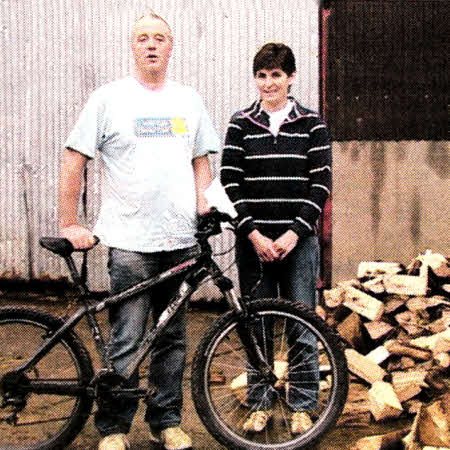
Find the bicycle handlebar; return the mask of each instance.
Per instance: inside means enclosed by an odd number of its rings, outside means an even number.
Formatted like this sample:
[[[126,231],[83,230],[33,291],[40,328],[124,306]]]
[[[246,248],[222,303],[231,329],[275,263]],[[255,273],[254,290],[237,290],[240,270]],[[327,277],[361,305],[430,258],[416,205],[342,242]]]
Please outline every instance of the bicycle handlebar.
[[[236,228],[237,224],[237,220],[232,218],[229,214],[218,211],[214,206],[210,211],[203,215],[199,216],[198,226],[198,230],[195,236],[199,239],[206,239],[214,235],[220,234],[222,231],[220,224],[223,223],[228,223],[234,227],[232,228]]]
[[[198,230],[194,237],[200,240],[206,240],[211,236],[222,233],[220,223],[230,223],[235,229],[237,225],[237,220],[232,218],[229,214],[218,211],[214,206],[209,212],[199,217]],[[74,251],[85,252],[91,249],[75,249],[70,241],[66,238],[42,237],[40,241],[41,246],[63,257],[70,256]],[[97,245],[100,241],[98,237],[94,236],[95,241],[93,246]]]

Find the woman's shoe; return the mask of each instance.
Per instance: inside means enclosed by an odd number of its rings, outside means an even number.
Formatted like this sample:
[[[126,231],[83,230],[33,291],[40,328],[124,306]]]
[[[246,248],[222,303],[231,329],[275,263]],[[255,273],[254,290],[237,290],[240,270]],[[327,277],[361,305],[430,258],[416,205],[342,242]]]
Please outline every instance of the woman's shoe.
[[[125,434],[121,433],[117,433],[119,434],[114,434],[108,435],[101,440],[98,447],[98,450],[126,450],[130,449],[130,445],[127,438]]]
[[[292,434],[301,434],[305,432],[312,427],[313,423],[308,413],[304,411],[297,411],[292,414],[291,426],[291,430]]]
[[[267,425],[273,414],[273,410],[260,410],[252,413],[243,426],[244,431],[251,432],[260,432],[264,430]]]

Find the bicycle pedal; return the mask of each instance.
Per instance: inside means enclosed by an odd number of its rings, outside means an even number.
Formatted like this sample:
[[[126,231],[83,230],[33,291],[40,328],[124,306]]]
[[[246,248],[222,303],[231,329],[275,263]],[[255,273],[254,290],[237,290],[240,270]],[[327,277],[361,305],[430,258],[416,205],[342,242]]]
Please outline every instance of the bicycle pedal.
[[[94,377],[90,382],[90,386],[97,386],[102,385],[106,387],[113,388],[111,387],[117,386],[121,384],[125,381],[125,378],[113,370],[107,369],[101,369]]]
[[[5,417],[0,417],[0,424],[1,422],[5,422],[9,425],[13,425],[16,426],[18,422],[18,418],[16,414],[14,413],[11,414]]]

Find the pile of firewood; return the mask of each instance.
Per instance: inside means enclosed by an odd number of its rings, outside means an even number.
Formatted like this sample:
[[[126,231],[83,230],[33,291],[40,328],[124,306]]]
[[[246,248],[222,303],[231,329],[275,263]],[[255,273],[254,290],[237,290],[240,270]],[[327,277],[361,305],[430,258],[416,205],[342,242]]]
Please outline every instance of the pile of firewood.
[[[441,255],[427,251],[415,259],[406,267],[398,263],[382,262],[362,262],[359,266],[356,279],[340,283],[334,288],[324,292],[324,305],[316,307],[318,314],[338,331],[346,344],[346,355],[351,378],[349,397],[340,421],[341,425],[367,424],[416,414],[416,421],[411,432],[403,430],[389,435],[364,438],[358,449],[376,449],[389,448],[394,439],[403,439],[403,447],[410,449],[419,449],[423,446],[450,447],[449,425],[450,421],[449,391],[450,343],[450,270],[449,261]],[[446,403],[439,399],[447,393]]]

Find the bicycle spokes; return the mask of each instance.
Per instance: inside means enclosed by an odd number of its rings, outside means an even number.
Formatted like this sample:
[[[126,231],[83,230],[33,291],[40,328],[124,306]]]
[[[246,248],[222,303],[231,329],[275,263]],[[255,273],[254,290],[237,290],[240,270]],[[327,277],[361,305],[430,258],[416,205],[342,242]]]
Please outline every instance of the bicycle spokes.
[[[343,406],[342,398],[336,394],[340,382],[344,399],[346,394],[344,381],[347,374],[339,375],[339,368],[342,363],[338,342],[327,336],[321,328],[325,324],[311,325],[292,305],[277,303],[274,299],[252,304],[254,318],[246,328],[239,319],[231,319],[226,323],[218,324],[205,339],[197,354],[198,358],[194,367],[195,371],[203,371],[195,375],[195,394],[203,398],[205,404],[196,405],[200,416],[212,434],[216,435],[221,442],[231,446],[253,449],[288,449],[299,448],[311,442],[337,419],[336,411]],[[200,407],[208,411],[207,415],[202,413]]]
[[[85,391],[86,380],[83,375],[91,376],[90,369],[85,367],[86,360],[79,360],[81,350],[66,336],[47,353],[36,365],[25,372],[15,370],[30,358],[43,342],[51,327],[51,321],[47,315],[31,310],[12,309],[6,312],[0,310],[0,449],[31,448],[53,448],[61,442],[67,441],[75,432],[74,422],[82,422],[86,413],[85,408],[90,410],[90,399],[86,398]]]

